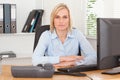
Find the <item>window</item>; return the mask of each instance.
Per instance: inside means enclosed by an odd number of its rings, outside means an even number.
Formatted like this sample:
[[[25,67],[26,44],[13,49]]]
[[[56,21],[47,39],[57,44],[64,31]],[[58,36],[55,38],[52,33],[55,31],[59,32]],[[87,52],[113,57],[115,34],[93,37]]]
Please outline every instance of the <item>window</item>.
[[[87,10],[86,8],[87,12],[87,18],[86,16],[87,27],[87,35],[91,37],[96,37],[96,31],[97,33],[96,28],[97,24],[96,23],[96,19],[99,15],[99,17],[103,15],[103,6],[104,8],[103,4],[103,0],[87,0]],[[102,5],[102,6],[101,7],[101,5]]]

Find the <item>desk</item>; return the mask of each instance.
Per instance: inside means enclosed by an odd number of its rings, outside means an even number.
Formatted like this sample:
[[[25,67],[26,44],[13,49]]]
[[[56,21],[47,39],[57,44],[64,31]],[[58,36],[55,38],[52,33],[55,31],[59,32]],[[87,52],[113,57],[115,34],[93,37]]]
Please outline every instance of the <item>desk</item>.
[[[91,80],[87,77],[78,77],[66,75],[53,75],[53,77],[51,78],[14,78],[11,74],[11,66],[9,65],[3,65],[2,68],[2,74],[0,76],[0,80]],[[116,75],[111,75],[113,76],[109,75],[102,74],[100,73],[104,70],[97,70],[93,71],[83,72],[85,73],[90,77],[94,79],[92,80],[120,80],[120,74]]]

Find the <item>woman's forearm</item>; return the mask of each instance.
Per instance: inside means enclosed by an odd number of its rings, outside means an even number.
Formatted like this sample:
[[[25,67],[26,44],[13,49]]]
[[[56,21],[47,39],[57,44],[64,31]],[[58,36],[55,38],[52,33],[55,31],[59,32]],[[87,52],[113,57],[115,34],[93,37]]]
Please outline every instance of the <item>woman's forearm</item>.
[[[83,56],[61,56],[60,58],[60,62],[68,62],[72,61],[81,60],[83,59]]]

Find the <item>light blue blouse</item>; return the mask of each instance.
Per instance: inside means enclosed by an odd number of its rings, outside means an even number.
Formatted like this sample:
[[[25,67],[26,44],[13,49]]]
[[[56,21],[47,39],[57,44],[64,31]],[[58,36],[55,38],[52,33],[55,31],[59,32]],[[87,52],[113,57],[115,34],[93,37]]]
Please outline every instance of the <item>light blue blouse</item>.
[[[59,59],[60,56],[67,56],[74,55],[78,55],[79,49],[79,47],[82,53],[80,54],[85,57],[84,60],[76,61],[77,66],[78,65],[87,64],[85,65],[90,64],[96,64],[97,59],[96,58],[97,53],[96,55],[96,53],[90,44],[84,36],[80,31],[76,29],[72,29],[72,31],[70,32],[68,32],[67,37],[64,43],[62,45],[62,43],[58,37],[56,33],[56,32],[55,30],[52,34],[50,31],[47,31],[43,32],[36,47],[32,56],[32,61],[33,65],[35,65],[49,63],[55,64],[60,62]]]

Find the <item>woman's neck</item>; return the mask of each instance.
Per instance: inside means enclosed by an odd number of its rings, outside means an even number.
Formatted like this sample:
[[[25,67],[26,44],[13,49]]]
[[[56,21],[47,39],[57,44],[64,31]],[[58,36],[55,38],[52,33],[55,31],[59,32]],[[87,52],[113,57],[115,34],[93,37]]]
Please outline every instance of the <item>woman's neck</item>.
[[[56,30],[56,32],[58,36],[62,43],[64,43],[65,40],[67,36],[67,32],[69,31],[66,30],[64,31],[60,31]]]

